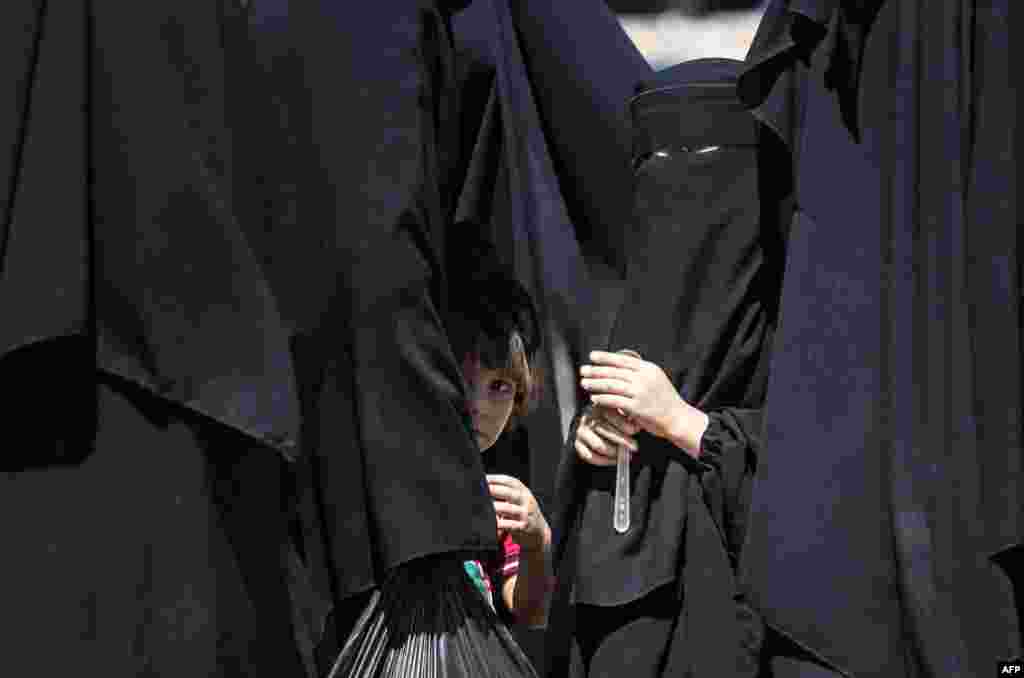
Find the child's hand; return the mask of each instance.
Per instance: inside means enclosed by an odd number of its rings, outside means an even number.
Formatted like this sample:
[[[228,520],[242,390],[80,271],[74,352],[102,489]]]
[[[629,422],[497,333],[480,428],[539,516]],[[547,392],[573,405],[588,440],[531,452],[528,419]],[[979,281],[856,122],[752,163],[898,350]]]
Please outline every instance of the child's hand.
[[[507,532],[522,550],[535,550],[543,548],[550,540],[550,529],[532,492],[520,481],[514,477],[502,475],[487,475],[486,477],[491,495],[494,500],[494,508],[497,515],[497,527],[500,532]]]
[[[578,457],[584,462],[597,466],[610,466],[616,463],[618,446],[626,447],[630,455],[637,450],[637,443],[633,437],[639,429],[637,425],[616,411],[592,405],[581,417],[576,433],[574,444]]]

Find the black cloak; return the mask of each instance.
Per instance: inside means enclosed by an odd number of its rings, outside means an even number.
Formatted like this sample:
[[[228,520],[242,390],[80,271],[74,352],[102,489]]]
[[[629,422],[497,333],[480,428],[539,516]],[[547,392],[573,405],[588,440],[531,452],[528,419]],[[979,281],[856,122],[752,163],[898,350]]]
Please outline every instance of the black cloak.
[[[4,581],[8,592],[2,614],[6,668],[18,674],[256,675],[303,671],[294,642],[280,553],[285,537],[280,476],[296,452],[299,416],[286,327],[256,255],[239,223],[231,185],[232,141],[224,120],[224,71],[219,28],[235,19],[231,8],[214,3],[178,3],[158,8],[102,2],[78,3],[6,3],[0,21],[4,92],[0,116],[0,164],[4,190],[0,211],[0,363],[9,440],[3,453]]]
[[[576,360],[593,341],[595,318],[609,314],[592,272],[594,246],[589,257],[581,249],[595,242],[588,222],[571,219],[571,200],[564,199],[570,180],[564,173],[566,166],[584,178],[591,190],[608,190],[620,168],[628,171],[629,141],[585,167],[568,155],[561,136],[568,113],[586,113],[587,128],[605,140],[610,132],[622,137],[624,100],[638,78],[651,72],[602,2],[544,3],[479,0],[453,18],[453,26],[461,76],[462,161],[457,174],[461,188],[452,232],[460,239],[479,232],[494,243],[518,278],[530,291],[543,316],[543,343],[535,364],[544,372],[539,402],[522,429],[505,435],[484,457],[489,469],[513,474],[526,481],[549,517],[552,506],[559,447],[576,409],[577,389]],[[518,638],[539,664],[543,631],[515,628]],[[579,68],[579,61],[590,63],[602,60],[604,80]],[[591,116],[595,104],[615,115]],[[554,125],[548,117],[553,102],[557,103]],[[620,197],[629,199],[625,186]]]
[[[23,582],[4,606],[5,662],[34,674],[293,675],[313,671],[310,655],[328,604],[373,587],[381,572],[425,554],[495,548],[494,517],[479,455],[460,411],[464,390],[445,332],[445,227],[455,203],[451,180],[459,133],[447,7],[410,0],[360,4],[358,10],[332,2],[184,2],[153,8],[95,0],[87,3],[11,2],[2,11],[5,96],[0,141],[5,194],[0,207],[0,360],[12,438],[24,442],[4,452],[4,514],[13,546],[5,560],[5,582]],[[297,498],[306,530],[289,540],[288,512]]]
[[[456,16],[453,25],[462,72],[464,165],[459,173],[462,183],[453,229],[454,238],[470,238],[479,233],[494,243],[508,267],[530,291],[542,315],[544,336],[537,364],[546,375],[537,410],[527,419],[525,434],[510,436],[497,444],[511,452],[514,444],[529,446],[528,483],[544,507],[550,505],[556,464],[549,453],[551,441],[561,439],[560,402],[574,397],[577,386],[572,378],[567,385],[558,376],[560,360],[555,347],[568,346],[569,352],[578,352],[588,332],[588,319],[595,302],[574,224],[569,217],[537,106],[538,93],[523,65],[524,53],[512,23],[509,1],[478,1]],[[505,456],[504,452],[495,449],[494,456]]]
[[[512,83],[522,82],[510,90],[514,101],[529,102],[529,114],[517,113],[507,123],[514,135],[526,135],[528,154],[520,166],[529,169],[529,182],[550,188],[530,190],[539,206],[532,211],[540,235],[529,255],[545,263],[537,266],[539,302],[546,304],[547,352],[553,357],[548,382],[557,392],[557,405],[565,418],[558,434],[563,441],[576,409],[579,392],[577,368],[582,357],[606,335],[621,297],[621,279],[625,265],[622,224],[631,207],[631,140],[627,102],[639,81],[653,72],[602,0],[573,0],[555,3],[532,0],[505,2],[511,22],[503,22],[499,35],[503,51],[517,56],[507,62]],[[542,495],[552,508],[558,455],[551,454],[549,435],[535,443],[537,463],[532,471]],[[555,241],[550,234],[562,234],[567,223],[571,239],[561,235]]]
[[[453,25],[460,64],[462,107],[462,162],[458,174],[461,187],[453,233],[482,232],[493,241],[543,310],[545,330],[544,367],[550,370],[544,396],[554,389],[560,402],[566,387],[558,378],[552,346],[564,341],[574,361],[593,343],[598,314],[608,315],[589,269],[596,257],[623,258],[622,252],[612,252],[593,234],[596,230],[614,230],[614,237],[621,237],[615,220],[605,212],[599,221],[572,218],[573,210],[594,208],[570,193],[600,194],[605,201],[622,203],[616,210],[629,209],[629,136],[624,103],[639,80],[652,72],[604,4],[598,0],[568,3],[496,2],[477,2],[455,16]],[[548,449],[554,430],[546,427],[534,472],[542,497],[551,497],[556,462]],[[569,133],[577,146],[583,136],[617,141],[596,155],[596,162],[580,163],[573,154],[575,149],[562,135],[573,119],[580,123]],[[573,371],[569,386],[574,400],[579,382]],[[566,188],[572,181],[581,184],[577,189]],[[579,124],[589,131],[581,137]]]
[[[628,223],[631,209],[631,172],[629,164],[632,143],[627,103],[638,82],[654,72],[602,0],[574,0],[566,2],[541,2],[534,0],[510,2],[515,28],[521,42],[525,60],[567,206],[586,256],[609,264],[620,276],[624,273],[628,235],[622,224]]]
[[[453,54],[445,52],[445,80],[453,73],[457,87],[446,89],[449,115],[441,126],[447,133],[440,154],[446,161],[442,216],[443,233],[437,250],[450,254],[467,241],[482,237],[494,245],[521,282],[530,290],[542,316],[543,340],[539,366],[551,376],[558,370],[552,347],[564,342],[574,354],[581,350],[593,305],[577,233],[567,211],[549,141],[539,110],[542,93],[523,63],[527,50],[514,28],[512,11],[516,4],[501,0],[480,0],[452,17]],[[350,535],[371,533],[350,503],[359,501],[347,484],[357,478],[345,475],[346,458],[333,452],[316,454],[311,471],[319,497],[307,497],[306,506],[322,505],[322,509],[305,512],[308,535],[319,534],[315,516],[325,516],[321,530],[328,535],[333,562],[314,578],[321,589],[329,571],[338,571],[334,597],[337,601],[372,588],[371,564],[353,562]],[[516,473],[529,484],[543,506],[550,506],[557,458],[549,451],[560,444],[559,402],[564,397],[563,385],[552,378],[542,392],[542,402],[523,430],[498,443],[508,451],[527,451],[528,461]],[[326,413],[350,407],[364,387],[344,384],[345,367],[303,372],[317,361],[300,359],[330,345],[330,340],[302,337],[305,348],[299,352],[300,384],[318,412],[309,416],[321,427],[307,437],[310,448],[337,450],[343,439],[351,438],[350,423]],[[353,617],[362,607],[366,595],[353,597],[339,613],[333,640],[335,651]],[[449,260],[442,269],[450,287],[462,284],[459,271],[466,262]],[[341,117],[350,106],[348,93],[339,90],[335,104]],[[408,409],[409,422],[429,416],[414,402]],[[307,89],[307,81],[283,73],[279,86],[295,81]],[[376,310],[382,323],[394,317],[394,308]],[[338,65],[326,61],[321,66],[326,79]],[[347,572],[361,573],[358,581],[343,582]],[[570,395],[575,395],[576,382],[570,368]],[[307,536],[310,552],[317,550],[316,539]],[[584,43],[598,50],[600,36]],[[389,115],[396,116],[395,102],[390,102]],[[325,649],[321,655],[330,660],[332,651]],[[309,395],[336,390],[336,395]]]
[[[1016,205],[1015,98],[1011,75],[1009,0],[988,3],[783,0],[770,5],[749,57],[750,69],[741,80],[741,96],[790,149],[795,206],[766,411],[763,461],[754,492],[743,570],[754,602],[778,635],[769,646],[775,676],[832,675],[822,666],[850,676],[981,676],[993,672],[996,660],[1020,653],[1020,609],[1014,606],[1012,580],[1020,592],[1022,523],[1021,354],[1020,223]]]
[[[526,479],[553,524],[555,477],[559,457],[551,451],[560,446],[577,407],[579,358],[606,332],[617,305],[613,296],[622,282],[607,262],[623,267],[624,255],[611,239],[621,237],[619,215],[629,212],[630,143],[626,103],[637,82],[652,71],[601,0],[551,2],[476,2],[454,19],[456,43],[465,67],[463,78],[464,183],[456,218],[456,231],[472,221],[489,234],[532,293],[543,314],[544,340],[540,365],[546,373],[537,410],[527,419],[525,429],[505,436],[486,456],[487,464]],[[542,655],[540,632],[517,629],[519,638],[536,662]],[[601,205],[587,202],[596,195]],[[581,163],[578,152],[588,155]]]
[[[451,285],[459,285],[450,254],[465,169],[458,67],[450,23],[452,6],[436,8],[429,3],[379,3],[359,8],[357,23],[346,7],[327,2],[297,7],[255,7],[251,22],[263,79],[248,90],[270,90],[253,135],[253,147],[264,129],[277,130],[278,148],[248,163],[258,171],[253,183],[271,187],[253,224],[262,224],[270,265],[297,315],[295,350],[304,410],[304,447],[310,455],[301,472],[302,545],[316,599],[327,590],[337,613],[325,628],[322,603],[308,613],[310,644],[320,644],[320,664],[329,667],[370,593],[391,569],[430,554],[450,553],[455,559],[496,548],[495,520],[478,450],[469,433],[464,406],[465,391],[447,329]],[[297,260],[310,262],[308,280],[294,275]]]
[[[637,639],[647,653],[661,655],[659,675],[752,675],[756,670],[758,623],[738,601],[735,574],[744,531],[752,475],[757,464],[761,416],[782,266],[779,191],[767,169],[777,158],[758,148],[758,123],[743,107],[734,90],[742,62],[711,59],[684,63],[656,74],[632,101],[636,190],[627,269],[628,290],[611,334],[609,349],[631,348],[663,368],[685,399],[711,416],[697,462],[665,441],[641,433],[632,475],[632,528],[621,536],[611,529],[614,472],[590,467],[577,460],[570,436],[560,475],[560,584],[573,591],[560,605],[576,605],[577,613],[560,613],[559,622],[573,626],[582,648],[594,633],[582,609],[625,606],[652,594],[677,601],[667,635]],[[554,648],[552,675],[562,675],[558,661],[567,661],[565,648]]]

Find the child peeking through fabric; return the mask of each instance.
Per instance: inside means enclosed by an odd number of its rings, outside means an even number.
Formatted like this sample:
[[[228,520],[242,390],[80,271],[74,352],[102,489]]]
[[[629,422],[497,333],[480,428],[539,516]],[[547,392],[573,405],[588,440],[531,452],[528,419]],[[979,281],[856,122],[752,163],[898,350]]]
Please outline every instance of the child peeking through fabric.
[[[504,432],[513,430],[530,409],[539,387],[538,369],[530,366],[539,344],[535,309],[528,294],[518,282],[502,271],[492,249],[477,243],[462,261],[472,262],[473,270],[456,295],[452,316],[456,349],[461,355],[460,362],[468,393],[466,412],[473,436],[482,453],[491,449]],[[551,530],[534,494],[520,479],[506,474],[488,474],[485,479],[494,504],[500,552],[482,561],[472,560],[465,563],[466,571],[495,611],[506,621],[531,627],[545,626],[553,577],[550,564]]]
[[[492,552],[469,550],[435,554],[414,559],[388,571],[372,594],[333,665],[329,678],[408,678],[433,675],[457,678],[537,678],[537,673],[507,627],[511,624],[542,625],[546,622],[549,595],[553,582],[550,563],[551,531],[534,495],[522,481],[512,475],[496,474],[480,478],[493,503],[499,548]],[[502,435],[526,413],[537,388],[537,372],[529,366],[539,346],[538,316],[527,291],[504,270],[493,247],[470,236],[449,250],[448,304],[438,310],[447,331],[454,365],[459,365],[464,388],[458,405],[466,430],[483,453],[493,447]]]

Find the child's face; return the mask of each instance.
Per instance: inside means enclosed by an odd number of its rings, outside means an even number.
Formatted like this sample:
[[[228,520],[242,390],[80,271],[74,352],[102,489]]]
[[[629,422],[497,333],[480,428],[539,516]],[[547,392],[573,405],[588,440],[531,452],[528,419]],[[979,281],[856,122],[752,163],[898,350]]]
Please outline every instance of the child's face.
[[[514,409],[517,387],[505,370],[490,369],[481,366],[478,361],[468,358],[463,363],[462,369],[469,389],[468,409],[472,418],[475,439],[482,453],[493,445],[505,428]]]

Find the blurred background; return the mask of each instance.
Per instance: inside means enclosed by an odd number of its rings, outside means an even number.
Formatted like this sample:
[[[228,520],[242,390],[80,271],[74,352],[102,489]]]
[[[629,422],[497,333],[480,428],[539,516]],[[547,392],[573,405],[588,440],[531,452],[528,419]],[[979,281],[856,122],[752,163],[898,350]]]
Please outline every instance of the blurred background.
[[[624,28],[641,52],[656,70],[687,60],[708,57],[744,58],[762,16],[766,0],[608,0],[608,5],[618,16]]]

